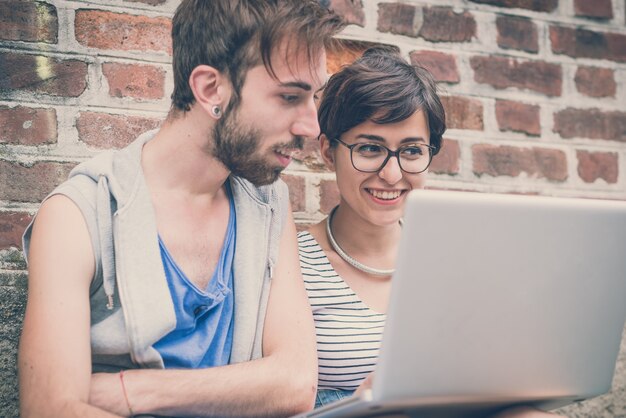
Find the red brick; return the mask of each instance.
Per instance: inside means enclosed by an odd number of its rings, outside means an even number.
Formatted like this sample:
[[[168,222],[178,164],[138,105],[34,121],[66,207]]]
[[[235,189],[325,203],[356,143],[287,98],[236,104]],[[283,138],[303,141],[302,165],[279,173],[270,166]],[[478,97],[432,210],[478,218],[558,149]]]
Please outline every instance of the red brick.
[[[139,51],[143,52],[148,51],[165,52],[171,55],[171,20],[166,18],[153,18],[137,15],[123,14],[97,10],[82,9],[76,11],[75,28],[76,40],[81,44],[88,47],[109,50]]]
[[[460,169],[460,144],[455,140],[444,139],[442,147],[437,155],[434,156],[429,169],[430,172],[438,174],[445,174],[454,175],[459,173]]]
[[[496,20],[497,32],[498,30],[497,41],[499,47],[506,49],[520,50],[532,53],[538,52],[538,37],[537,26],[530,19],[522,17],[506,16],[498,16]]]
[[[101,149],[117,148],[121,148],[129,144],[140,135],[145,132],[157,128],[160,124],[162,120],[131,116],[92,112],[81,112],[76,125],[80,140],[93,147]]]
[[[550,38],[553,52],[557,54],[562,54],[577,58],[582,58],[605,59],[617,62],[626,62],[626,35],[622,34],[606,32],[599,32],[582,29],[577,29],[564,27],[550,26]]]
[[[567,108],[554,114],[554,131],[560,134],[564,138],[570,138],[581,137],[585,138],[613,140],[626,142],[626,112],[614,111],[605,112],[596,108],[586,109]]]
[[[109,95],[116,97],[130,97],[140,99],[159,99],[164,96],[165,71],[160,68],[149,65],[126,64],[114,63],[105,63],[103,66],[103,73],[106,78],[109,85]]]
[[[378,31],[383,32],[390,32],[396,34],[417,37],[423,22],[421,10],[412,5],[399,3],[380,3],[378,6]]]
[[[548,63],[543,61],[519,61],[509,58],[493,56],[474,56],[470,58],[470,63],[474,71],[474,77],[476,82],[490,85],[498,89],[505,89],[511,87],[535,91],[550,96],[560,96],[562,89],[562,70],[560,65]]]
[[[363,8],[362,0],[333,0],[325,1],[321,0],[321,4],[329,3],[330,9],[340,16],[349,24],[354,24],[363,27],[365,26],[365,14]]]
[[[304,143],[304,149],[298,152],[294,155],[293,159],[306,165],[310,170],[317,171],[329,171],[326,166],[321,156],[319,148],[319,141],[316,139],[307,139]]]
[[[434,42],[469,42],[472,38],[476,36],[476,23],[472,14],[466,11],[461,13],[455,13],[452,8],[444,7],[429,7],[424,9],[423,14],[424,18],[422,27],[418,35],[425,39]]]
[[[495,108],[497,122],[501,131],[512,131],[525,133],[529,135],[538,136],[541,134],[540,116],[540,107],[535,105],[530,105],[518,102],[503,100],[497,100]]]
[[[355,60],[361,56],[365,50],[373,46],[381,44],[361,41],[345,40],[340,40],[336,48],[330,49],[327,52],[327,70],[329,74],[333,74],[339,70],[342,66],[351,64]]]
[[[611,0],[574,0],[574,8],[576,16],[587,17],[597,19],[613,19],[613,11],[612,4]]]
[[[494,177],[499,176],[506,176],[517,177],[524,171],[529,177],[544,178],[553,181],[563,182],[568,178],[566,154],[561,150],[537,148],[526,149],[508,146],[496,146],[484,144],[479,144],[472,147],[474,173],[479,176],[486,174]]]
[[[301,212],[306,210],[306,191],[305,181],[304,177],[292,175],[284,174],[281,176],[287,185],[288,185],[289,191],[290,200],[293,212]]]
[[[57,142],[57,122],[55,109],[32,108],[21,106],[10,108],[6,106],[0,106],[0,143],[16,144],[23,145],[39,145],[53,143]]]
[[[12,41],[39,42],[55,44],[58,39],[58,20],[56,8],[52,5],[47,3],[37,1],[9,0],[0,1],[0,38],[0,39]]]
[[[614,76],[614,70],[606,68],[588,67],[580,66],[577,70],[575,77],[576,88],[581,93],[591,97],[615,97],[617,87]]]
[[[446,113],[446,124],[448,129],[458,129],[483,130],[483,107],[480,101],[463,97],[455,96],[442,96],[441,99],[443,105]]]
[[[19,202],[39,202],[60,183],[67,178],[69,171],[73,168],[75,164],[69,163],[47,162],[39,162],[30,167],[23,166],[17,163],[0,160],[0,200]]]
[[[455,56],[441,52],[431,51],[415,51],[410,53],[410,59],[412,64],[422,66],[432,73],[436,81],[440,82],[457,83],[460,81],[460,76],[456,61]]]
[[[600,178],[611,184],[617,183],[619,170],[618,157],[618,153],[604,152],[592,152],[577,150],[578,164],[578,173],[581,179],[587,183],[592,183]]]
[[[518,8],[536,11],[541,12],[551,12],[555,10],[558,6],[559,0],[470,0],[471,2],[492,5],[501,7],[514,8]]]
[[[21,249],[22,245],[21,238],[24,231],[30,222],[32,218],[28,213],[22,212],[0,212],[0,250],[5,250],[13,247]]]
[[[335,180],[321,180],[319,188],[320,190],[320,211],[324,214],[329,214],[334,207],[339,204],[340,196],[338,187]]]
[[[0,53],[0,90],[22,90],[30,92],[47,94],[65,97],[79,97],[87,87],[87,63],[77,60],[62,60],[46,56],[21,54],[10,52]]]

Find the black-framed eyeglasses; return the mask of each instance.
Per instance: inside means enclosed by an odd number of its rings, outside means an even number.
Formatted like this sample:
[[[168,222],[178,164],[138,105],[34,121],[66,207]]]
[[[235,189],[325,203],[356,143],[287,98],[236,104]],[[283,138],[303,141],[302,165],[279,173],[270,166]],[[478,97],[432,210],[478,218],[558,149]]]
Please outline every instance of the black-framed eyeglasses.
[[[352,165],[358,171],[370,173],[382,170],[391,157],[396,157],[401,170],[410,174],[417,174],[425,171],[429,166],[436,148],[430,145],[421,143],[413,143],[402,145],[395,152],[385,146],[378,143],[359,143],[348,145],[339,138],[335,138],[335,140],[349,149]]]

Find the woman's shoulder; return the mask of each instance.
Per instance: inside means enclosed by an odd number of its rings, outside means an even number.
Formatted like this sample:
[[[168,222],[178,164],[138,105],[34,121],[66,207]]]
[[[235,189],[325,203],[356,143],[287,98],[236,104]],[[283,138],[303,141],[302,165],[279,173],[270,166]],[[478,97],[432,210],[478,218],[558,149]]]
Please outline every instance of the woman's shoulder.
[[[317,243],[317,242],[310,232],[307,230],[302,230],[297,233],[298,243],[300,246],[300,243],[314,242]]]
[[[304,277],[308,274],[329,276],[337,276],[329,261],[325,252],[318,241],[310,231],[306,230],[298,233],[298,245],[300,264]]]
[[[314,256],[319,258],[326,257],[327,251],[327,244],[323,231],[319,231],[319,224],[312,226],[306,230],[301,231],[297,234],[298,246],[300,256],[305,255]]]
[[[311,225],[306,229],[301,231],[297,233],[298,239],[298,244],[300,249],[304,249],[309,251],[313,249],[316,251],[322,251],[326,249],[325,231],[324,226],[324,221],[316,224]]]
[[[318,253],[324,253],[320,245],[314,236],[307,230],[301,231],[297,234],[298,247],[300,256],[307,255]]]

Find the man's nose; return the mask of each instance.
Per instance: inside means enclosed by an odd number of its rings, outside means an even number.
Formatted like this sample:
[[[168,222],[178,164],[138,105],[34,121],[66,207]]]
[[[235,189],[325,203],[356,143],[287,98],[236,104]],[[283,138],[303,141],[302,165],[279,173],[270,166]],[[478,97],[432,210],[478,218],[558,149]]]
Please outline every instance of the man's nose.
[[[307,138],[317,138],[320,134],[320,128],[317,115],[317,109],[312,99],[306,106],[302,108],[292,126],[291,133],[295,136],[301,136]]]

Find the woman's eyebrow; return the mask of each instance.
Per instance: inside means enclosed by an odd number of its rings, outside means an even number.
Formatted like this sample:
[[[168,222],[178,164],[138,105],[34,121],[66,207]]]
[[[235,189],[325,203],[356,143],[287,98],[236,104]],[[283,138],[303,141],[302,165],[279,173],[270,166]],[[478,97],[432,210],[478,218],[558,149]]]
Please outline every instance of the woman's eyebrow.
[[[357,139],[361,138],[376,141],[380,142],[384,142],[386,141],[385,138],[377,135],[365,134],[360,134],[356,137]]]
[[[360,134],[356,137],[357,139],[361,138],[375,141],[380,142],[386,142],[385,138],[381,136],[377,135],[367,134]],[[417,137],[408,137],[401,140],[401,144],[413,142],[422,142],[426,143],[425,139],[419,136],[415,136]]]
[[[419,136],[414,136],[416,137],[409,137],[405,138],[400,142],[401,144],[415,142],[421,142],[426,143],[426,140],[423,138]]]

